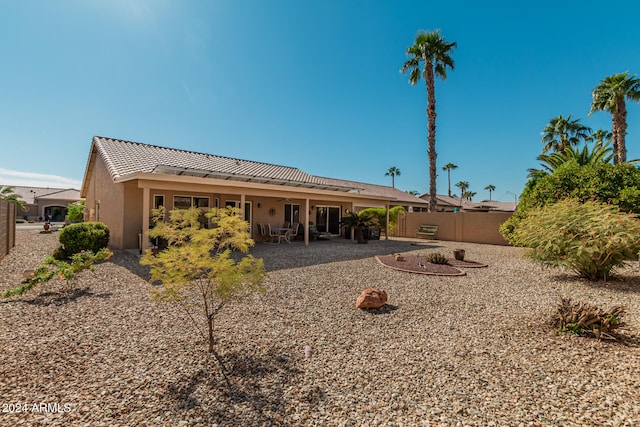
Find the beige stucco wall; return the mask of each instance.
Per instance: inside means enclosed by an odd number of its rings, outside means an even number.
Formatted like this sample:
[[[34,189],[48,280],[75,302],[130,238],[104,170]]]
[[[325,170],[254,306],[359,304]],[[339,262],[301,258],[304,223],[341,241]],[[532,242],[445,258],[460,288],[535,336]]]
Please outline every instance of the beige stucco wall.
[[[97,156],[94,166],[93,172],[90,176],[87,188],[85,219],[87,221],[99,221],[104,223],[109,228],[110,234],[110,241],[109,246],[116,248],[124,248],[124,211],[125,207],[124,198],[124,188],[123,184],[114,183],[101,157]]]
[[[509,245],[499,232],[499,226],[513,215],[511,212],[439,212],[432,213],[422,212],[406,213],[405,237],[415,237],[415,234],[420,224],[439,225],[437,236],[438,240],[494,244],[499,245]]]
[[[138,187],[136,182],[126,182],[121,185],[124,190],[123,230],[123,234],[122,239],[124,248],[139,248],[139,234],[142,228],[142,218],[143,190]]]

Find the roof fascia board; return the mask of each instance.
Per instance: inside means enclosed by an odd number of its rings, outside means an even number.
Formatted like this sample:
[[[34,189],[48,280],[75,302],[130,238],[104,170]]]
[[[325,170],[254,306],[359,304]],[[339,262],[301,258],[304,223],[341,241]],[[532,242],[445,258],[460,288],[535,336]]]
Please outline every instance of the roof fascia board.
[[[355,193],[325,190],[303,187],[299,187],[249,182],[244,182],[211,178],[202,178],[180,175],[164,175],[144,173],[136,173],[123,178],[116,179],[115,183],[121,183],[129,181],[138,180],[138,188],[156,188],[161,187],[168,190],[186,190],[185,184],[189,185],[188,189],[195,191],[194,185],[200,188],[202,192],[210,192],[211,186],[226,188],[229,192],[242,193],[249,195],[261,196],[265,190],[284,195],[293,193],[347,200],[359,199],[360,200],[386,200],[394,202],[398,200],[392,197],[380,196],[363,195]]]
[[[92,140],[91,148],[90,149],[84,176],[82,184],[80,191],[80,197],[86,198],[89,183],[89,179],[92,174],[95,164],[97,156],[97,150],[95,146],[95,142],[96,141]]]

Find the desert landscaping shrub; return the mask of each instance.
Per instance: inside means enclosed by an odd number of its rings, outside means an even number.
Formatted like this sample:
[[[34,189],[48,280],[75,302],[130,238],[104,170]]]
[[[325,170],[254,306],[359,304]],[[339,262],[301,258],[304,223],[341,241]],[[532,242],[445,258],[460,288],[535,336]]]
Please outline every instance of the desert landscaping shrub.
[[[518,203],[518,211],[500,227],[500,231],[504,238],[512,244],[520,247],[523,243],[518,241],[514,233],[523,219],[527,217],[529,211],[546,206],[567,198],[579,200],[586,200],[597,201],[618,206],[621,211],[640,214],[640,170],[631,164],[623,163],[615,165],[603,162],[585,165],[580,165],[574,160],[570,160],[560,166],[550,174],[532,177],[526,184]]]
[[[590,201],[581,202],[571,199],[567,199],[540,209],[532,210],[521,222],[514,232],[515,238],[525,246],[531,248],[530,256],[535,260],[552,267],[563,267],[574,271],[582,277],[594,280],[606,280],[613,268],[622,264],[624,260],[634,258],[640,248],[640,223],[634,215],[620,212],[616,206]]]
[[[73,291],[75,287],[75,280],[78,273],[87,270],[93,270],[93,266],[97,261],[108,260],[113,254],[109,249],[104,248],[95,253],[88,251],[82,251],[73,255],[69,262],[58,260],[53,257],[46,258],[41,265],[33,271],[31,277],[26,280],[23,285],[17,288],[5,291],[0,295],[3,299],[15,295],[22,294],[36,285],[50,280],[55,277],[65,279],[65,291]]]
[[[78,223],[84,221],[85,202],[86,201],[82,200],[81,201],[70,203],[67,208],[67,218],[70,222],[74,223]]]
[[[555,325],[560,332],[568,332],[583,335],[593,336],[599,339],[603,336],[611,337],[615,330],[625,325],[621,320],[625,313],[624,307],[620,306],[613,307],[611,310],[606,311],[592,304],[584,302],[574,302],[569,298],[561,297],[557,309],[554,320]]]
[[[427,262],[435,264],[448,264],[448,260],[447,260],[446,256],[441,253],[432,253],[428,255],[427,254],[426,260]]]
[[[141,260],[141,264],[150,266],[151,280],[162,282],[162,287],[153,291],[154,298],[160,301],[171,302],[182,302],[181,307],[185,309],[189,317],[208,343],[208,351],[214,354],[214,321],[218,312],[226,302],[244,297],[254,292],[264,291],[262,285],[265,275],[262,259],[255,259],[250,255],[238,256],[247,253],[254,242],[250,237],[248,223],[240,218],[240,210],[233,208],[213,209],[205,215],[212,224],[212,228],[203,228],[199,218],[202,213],[198,208],[170,211],[169,216],[162,208],[154,211],[154,220],[156,224],[149,234],[150,238],[165,238],[169,246],[155,255],[147,250]],[[194,319],[203,316],[206,326],[204,331]],[[185,305],[184,300],[191,297],[200,303]]]
[[[365,208],[358,213],[361,215],[369,215],[374,217],[377,221],[377,226],[381,228],[383,231],[386,230],[386,208]],[[403,206],[395,206],[389,209],[389,232],[391,233],[394,231],[399,213],[406,212]]]
[[[98,222],[84,222],[86,223],[71,224],[63,228],[60,234],[59,239],[62,245],[65,256],[69,257],[77,253],[88,250],[94,253],[108,246],[109,240],[109,229],[104,223]]]

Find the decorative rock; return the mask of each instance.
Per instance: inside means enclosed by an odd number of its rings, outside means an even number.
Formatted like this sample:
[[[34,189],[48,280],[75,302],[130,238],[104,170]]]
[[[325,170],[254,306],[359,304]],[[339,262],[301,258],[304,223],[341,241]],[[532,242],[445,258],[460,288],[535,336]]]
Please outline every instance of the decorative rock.
[[[312,350],[311,346],[308,345],[304,347],[304,351],[306,359],[307,358],[311,358],[313,354],[313,350]]]
[[[357,299],[356,304],[356,308],[371,308],[376,309],[384,306],[387,300],[387,293],[383,290],[372,288],[366,288]]]

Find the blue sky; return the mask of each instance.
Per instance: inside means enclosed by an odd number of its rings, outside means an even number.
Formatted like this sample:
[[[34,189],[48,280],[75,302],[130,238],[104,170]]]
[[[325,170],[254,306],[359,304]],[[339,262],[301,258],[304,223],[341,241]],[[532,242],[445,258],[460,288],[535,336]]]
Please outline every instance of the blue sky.
[[[588,118],[592,89],[606,76],[620,72],[640,73],[640,4],[619,1],[615,9],[596,1],[477,2],[393,1],[216,0],[190,1],[95,0],[19,1],[0,0],[0,50],[3,65],[0,69],[0,184],[46,183],[52,186],[78,186],[83,177],[92,136],[97,135],[297,167],[314,175],[392,185],[385,173],[391,165],[401,169],[395,187],[428,193],[426,94],[424,82],[413,88],[399,71],[418,30],[440,30],[446,40],[459,44],[453,54],[456,66],[445,81],[436,81],[437,114],[438,194],[447,193],[447,177],[441,166],[451,161],[459,167],[452,172],[452,183],[468,181],[478,200],[489,198],[485,186],[495,184],[494,199],[510,201],[523,190],[528,168],[538,166],[541,130],[552,117],[571,114],[590,127],[610,129],[611,115],[600,111]],[[640,105],[628,106],[628,158],[640,158]]]

